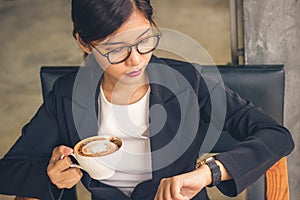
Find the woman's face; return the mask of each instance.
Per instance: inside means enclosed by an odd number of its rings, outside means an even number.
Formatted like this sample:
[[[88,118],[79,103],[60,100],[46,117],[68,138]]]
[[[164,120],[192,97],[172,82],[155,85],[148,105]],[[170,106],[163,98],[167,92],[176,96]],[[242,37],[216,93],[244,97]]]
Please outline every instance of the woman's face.
[[[103,40],[99,42],[96,41],[91,43],[91,44],[98,49],[92,48],[92,51],[96,59],[104,71],[104,81],[114,86],[116,83],[120,83],[128,85],[135,84],[145,77],[145,69],[150,60],[152,53],[140,54],[137,50],[135,46],[132,47],[132,51],[129,57],[123,62],[116,64],[111,64],[105,56],[101,55],[98,51],[104,52],[108,52],[115,49],[126,46],[134,44],[140,41],[144,38],[154,35],[153,31],[149,22],[142,13],[138,12],[134,12],[126,22],[115,32]]]

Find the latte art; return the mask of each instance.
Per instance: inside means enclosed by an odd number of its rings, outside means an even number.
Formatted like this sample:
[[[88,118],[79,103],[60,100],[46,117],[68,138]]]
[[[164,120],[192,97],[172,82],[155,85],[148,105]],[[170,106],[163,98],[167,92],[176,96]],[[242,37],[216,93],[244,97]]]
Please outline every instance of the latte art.
[[[79,145],[77,150],[79,155],[83,156],[92,157],[104,156],[112,153],[118,150],[122,144],[121,144],[119,140],[113,137],[109,139],[105,138],[94,138],[87,140],[86,140]]]

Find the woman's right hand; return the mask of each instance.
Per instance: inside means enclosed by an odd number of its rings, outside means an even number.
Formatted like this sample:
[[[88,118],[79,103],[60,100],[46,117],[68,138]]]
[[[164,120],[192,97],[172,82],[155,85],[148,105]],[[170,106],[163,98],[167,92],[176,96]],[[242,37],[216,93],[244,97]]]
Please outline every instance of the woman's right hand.
[[[72,164],[71,160],[68,156],[73,152],[73,149],[69,147],[62,145],[57,147],[53,150],[52,155],[50,159],[49,164],[47,168],[47,173],[52,183],[59,189],[66,188],[70,189],[71,188],[79,182],[83,174],[82,173],[80,169],[76,168],[70,168],[71,163]]]

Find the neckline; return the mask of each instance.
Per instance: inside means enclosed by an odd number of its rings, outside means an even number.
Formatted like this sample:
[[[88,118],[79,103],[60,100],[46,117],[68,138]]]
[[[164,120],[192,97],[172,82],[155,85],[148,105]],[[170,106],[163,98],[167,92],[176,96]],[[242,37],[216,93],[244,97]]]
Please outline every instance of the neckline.
[[[102,99],[103,100],[105,104],[110,105],[108,106],[121,107],[129,107],[137,105],[142,102],[146,100],[148,97],[150,93],[150,86],[149,86],[147,91],[146,92],[143,96],[142,98],[141,98],[137,101],[131,104],[125,105],[114,104],[108,101],[105,96],[102,88],[102,85],[100,85],[100,92],[99,97],[100,103]]]

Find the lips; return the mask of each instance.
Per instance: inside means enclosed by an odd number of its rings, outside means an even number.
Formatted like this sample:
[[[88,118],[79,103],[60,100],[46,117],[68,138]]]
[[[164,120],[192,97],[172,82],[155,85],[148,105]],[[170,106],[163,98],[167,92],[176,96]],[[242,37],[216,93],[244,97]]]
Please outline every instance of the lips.
[[[133,77],[139,76],[141,74],[142,70],[142,68],[139,69],[126,74],[126,76]]]

